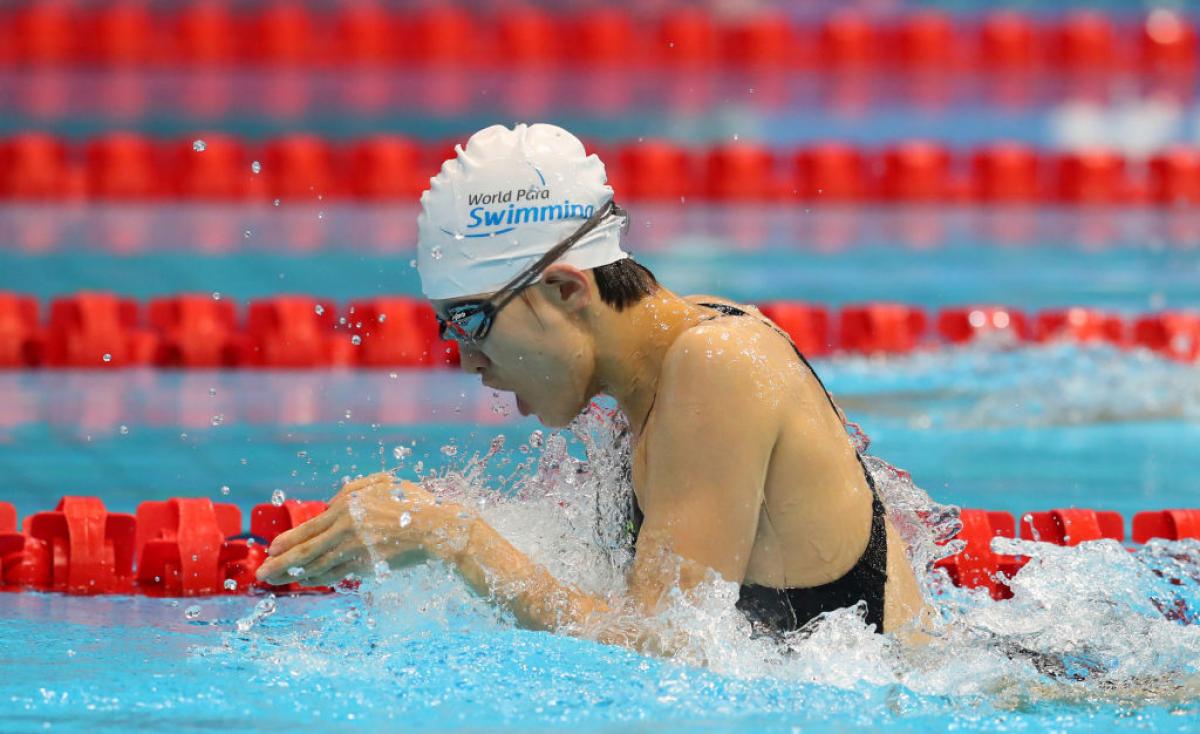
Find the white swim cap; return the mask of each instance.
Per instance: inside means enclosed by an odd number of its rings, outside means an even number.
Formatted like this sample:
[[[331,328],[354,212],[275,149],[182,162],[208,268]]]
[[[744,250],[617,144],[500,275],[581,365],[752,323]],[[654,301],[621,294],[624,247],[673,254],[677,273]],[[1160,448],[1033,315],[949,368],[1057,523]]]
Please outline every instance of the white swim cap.
[[[456,157],[446,161],[421,198],[422,210],[418,218],[418,268],[424,294],[429,299],[455,298],[496,291],[572,233],[613,197],[607,182],[604,165],[595,154],[587,155],[581,142],[568,131],[551,124],[516,125],[512,130],[497,124],[474,133],[464,147],[456,146]],[[561,261],[586,270],[628,257],[619,244],[623,216],[608,216],[563,254]]]

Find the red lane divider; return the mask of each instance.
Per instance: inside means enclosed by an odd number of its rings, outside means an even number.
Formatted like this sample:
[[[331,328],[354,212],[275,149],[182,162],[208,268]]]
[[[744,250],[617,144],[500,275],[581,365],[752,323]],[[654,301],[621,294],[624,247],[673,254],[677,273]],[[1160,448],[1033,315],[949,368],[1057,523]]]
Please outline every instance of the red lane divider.
[[[144,310],[138,302],[111,294],[86,292],[54,299],[45,325],[38,323],[38,303],[29,296],[0,292],[0,368],[115,368],[133,366],[176,368],[226,368],[437,367],[458,365],[457,344],[440,340],[432,308],[423,300],[396,295],[351,302],[343,311],[331,302],[307,296],[286,295],[251,301],[242,322],[234,301],[205,294],[189,294],[153,299]],[[1051,309],[1033,314],[995,305],[955,306],[934,313],[910,305],[878,302],[846,305],[835,311],[821,305],[780,301],[762,304],[762,312],[788,334],[805,355],[856,354],[900,354],[987,339],[1004,343],[1043,343],[1058,340],[1086,343],[1103,342],[1122,348],[1141,347],[1185,363],[1200,360],[1200,313],[1177,311],[1139,316],[1130,322],[1118,315],[1087,308]]]
[[[604,145],[608,174],[620,199],[666,201],[695,196],[720,202],[817,202],[909,204],[934,203],[1106,205],[1143,204],[1170,206],[1200,203],[1200,148],[1172,146],[1142,161],[1128,161],[1116,151],[1099,148],[1064,153],[1038,150],[1021,144],[1000,142],[961,152],[934,141],[910,140],[874,151],[839,142],[820,142],[798,149],[778,150],[743,141],[699,149],[663,140]],[[290,135],[255,144],[224,135],[199,133],[185,139],[160,140],[133,133],[107,133],[77,146],[38,132],[0,138],[0,200],[188,201],[269,201],[276,198],[313,203],[323,200],[415,201],[453,148],[443,142],[423,143],[400,136],[379,135],[343,144],[310,135]]]
[[[676,68],[725,64],[745,69],[895,68],[948,74],[964,70],[1020,72],[1178,72],[1193,69],[1197,61],[1196,34],[1186,16],[1164,9],[1150,11],[1141,23],[1124,23],[1097,12],[1082,11],[1044,20],[1009,10],[964,21],[935,10],[917,10],[896,18],[878,18],[852,11],[837,11],[822,19],[797,23],[772,9],[725,18],[701,9],[669,9],[654,15],[621,7],[555,13],[526,5],[479,11],[455,5],[393,10],[380,3],[346,3],[334,8],[275,2],[232,8],[227,3],[191,3],[161,11],[131,0],[96,5],[62,0],[26,0],[0,12],[0,63],[9,65],[94,64],[113,66],[236,64],[299,67],[363,65],[541,67],[558,64],[607,68],[627,66]]]
[[[1049,542],[1059,545],[1073,546],[1083,542],[1107,538],[1123,541],[1125,537],[1123,517],[1118,513],[1110,511],[1099,511],[1079,509],[1058,509],[1044,512],[1032,512],[1021,515],[1020,534],[1022,539]]]
[[[202,596],[246,592],[256,588],[292,592],[330,592],[329,587],[306,587],[295,583],[279,587],[259,583],[254,574],[266,557],[266,544],[242,536],[242,513],[236,505],[215,503],[206,498],[175,498],[162,502],[141,502],[135,515],[109,513],[97,497],[64,497],[53,512],[42,512],[26,517],[22,532],[16,532],[13,506],[0,502],[0,591],[40,590],[80,594],[138,593],[156,596]],[[252,510],[252,533],[269,543],[277,534],[321,513],[326,503],[289,501],[280,506],[265,503]]]
[[[295,501],[256,505],[251,511],[250,538],[242,537],[241,512],[235,505],[215,503],[206,498],[178,498],[140,503],[136,516],[107,512],[98,497],[64,497],[53,512],[41,512],[26,518],[23,533],[16,533],[16,515],[11,505],[0,503],[0,591],[41,590],[75,594],[138,593],[156,596],[204,596],[269,589],[281,592],[328,592],[329,587],[271,586],[257,582],[253,574],[266,558],[266,547],[280,534],[316,517],[328,507],[322,501]],[[1015,538],[1017,525],[1010,513],[964,508],[959,515],[963,526],[954,538],[966,542],[961,552],[937,562],[956,586],[986,589],[995,600],[1013,596],[1006,583],[1029,561],[1028,557],[993,553],[990,545],[994,537]],[[1124,540],[1124,521],[1120,513],[1079,508],[1024,513],[1021,517],[1020,537],[1069,546],[1101,539]],[[1141,544],[1153,539],[1200,539],[1200,508],[1138,512],[1133,519],[1133,541]]]

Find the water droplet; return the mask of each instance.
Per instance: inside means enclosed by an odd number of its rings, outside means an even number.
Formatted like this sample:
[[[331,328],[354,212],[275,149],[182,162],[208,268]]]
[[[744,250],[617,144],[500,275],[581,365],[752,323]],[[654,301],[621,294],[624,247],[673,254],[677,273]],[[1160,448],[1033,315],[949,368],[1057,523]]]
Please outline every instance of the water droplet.
[[[398,378],[398,373],[396,372],[390,372],[389,374],[389,378],[394,380]]]
[[[402,513],[399,519],[399,524],[401,528],[407,528],[411,523],[412,518],[410,513],[406,511]]]
[[[184,614],[185,618],[189,620],[196,620],[200,616],[201,610],[200,605],[193,605],[186,608]]]
[[[351,337],[351,343],[356,346],[361,344],[362,340],[360,336],[356,334]]]
[[[252,230],[248,229],[244,230],[243,235],[244,239],[249,239],[252,235]]]
[[[238,587],[237,581],[233,579],[226,579],[223,585],[225,590],[230,591],[236,591]]]
[[[739,139],[739,135],[735,133],[732,137],[733,141],[738,141]]]
[[[443,253],[439,247],[436,246],[431,249],[430,254],[431,258],[435,260],[439,260],[443,258]]]
[[[273,205],[276,207],[280,206],[281,201],[278,197],[273,200]]]
[[[417,266],[417,261],[414,259],[410,259],[409,264],[410,268],[416,268]]]
[[[271,501],[274,506],[282,506],[286,499],[286,493],[280,489],[275,489],[272,494]]]
[[[220,488],[220,493],[224,496],[228,496],[230,493],[230,487],[226,485],[222,485]]]
[[[211,424],[214,426],[218,426],[222,424],[224,419],[223,414],[217,414],[211,417]]]
[[[191,558],[192,562],[198,562],[199,558],[198,554],[193,554]]]
[[[212,297],[214,301],[219,301],[221,298],[221,294],[219,291],[215,291],[212,293]]]
[[[405,460],[413,452],[410,448],[402,446],[396,446],[393,450],[393,455],[396,460],[401,461]]]
[[[457,240],[462,240],[466,237],[460,232],[455,232],[454,235],[454,239]]]
[[[119,430],[121,435],[128,435],[129,431],[129,427],[125,425],[121,425]]]
[[[458,450],[456,446],[452,445],[446,445],[441,447],[441,451],[445,456],[452,457],[456,455]]]
[[[209,391],[209,396],[211,397],[215,397],[217,393],[216,388],[210,388]]]
[[[318,220],[323,220],[324,216],[324,212],[323,211],[319,211],[317,215]]]
[[[192,146],[193,150],[198,153],[205,151],[207,146],[205,141],[201,139],[197,139],[193,141]]]
[[[112,358],[110,353],[105,353],[102,357],[103,362],[107,363],[111,361]]]
[[[295,578],[299,578],[305,574],[305,569],[300,566],[292,566],[287,569],[287,573],[289,577]]]
[[[261,171],[262,167],[259,161],[256,160],[251,163],[251,169],[252,173],[258,175]]]
[[[540,448],[543,444],[544,433],[540,430],[536,430],[531,433],[528,444],[534,448]]]
[[[317,304],[314,309],[315,313],[319,316],[325,314],[325,309],[321,304]]]

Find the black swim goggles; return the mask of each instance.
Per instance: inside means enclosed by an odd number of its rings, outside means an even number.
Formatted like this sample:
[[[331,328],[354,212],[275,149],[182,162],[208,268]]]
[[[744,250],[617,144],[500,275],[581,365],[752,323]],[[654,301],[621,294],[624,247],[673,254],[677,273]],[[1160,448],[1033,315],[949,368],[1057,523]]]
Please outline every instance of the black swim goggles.
[[[452,340],[462,344],[475,345],[483,341],[491,330],[496,315],[522,291],[538,282],[544,270],[593,229],[609,214],[623,218],[622,231],[627,229],[629,220],[626,211],[610,199],[573,233],[556,245],[534,263],[487,299],[458,302],[446,308],[446,316],[437,315],[440,339]]]

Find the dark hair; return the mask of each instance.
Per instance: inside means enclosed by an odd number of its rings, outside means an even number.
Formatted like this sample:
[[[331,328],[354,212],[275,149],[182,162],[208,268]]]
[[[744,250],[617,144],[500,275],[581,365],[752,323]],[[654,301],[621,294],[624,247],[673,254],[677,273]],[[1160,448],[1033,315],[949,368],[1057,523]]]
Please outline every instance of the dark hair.
[[[658,290],[659,284],[651,271],[631,258],[627,257],[609,264],[593,268],[592,270],[601,300],[618,311],[634,304]]]

